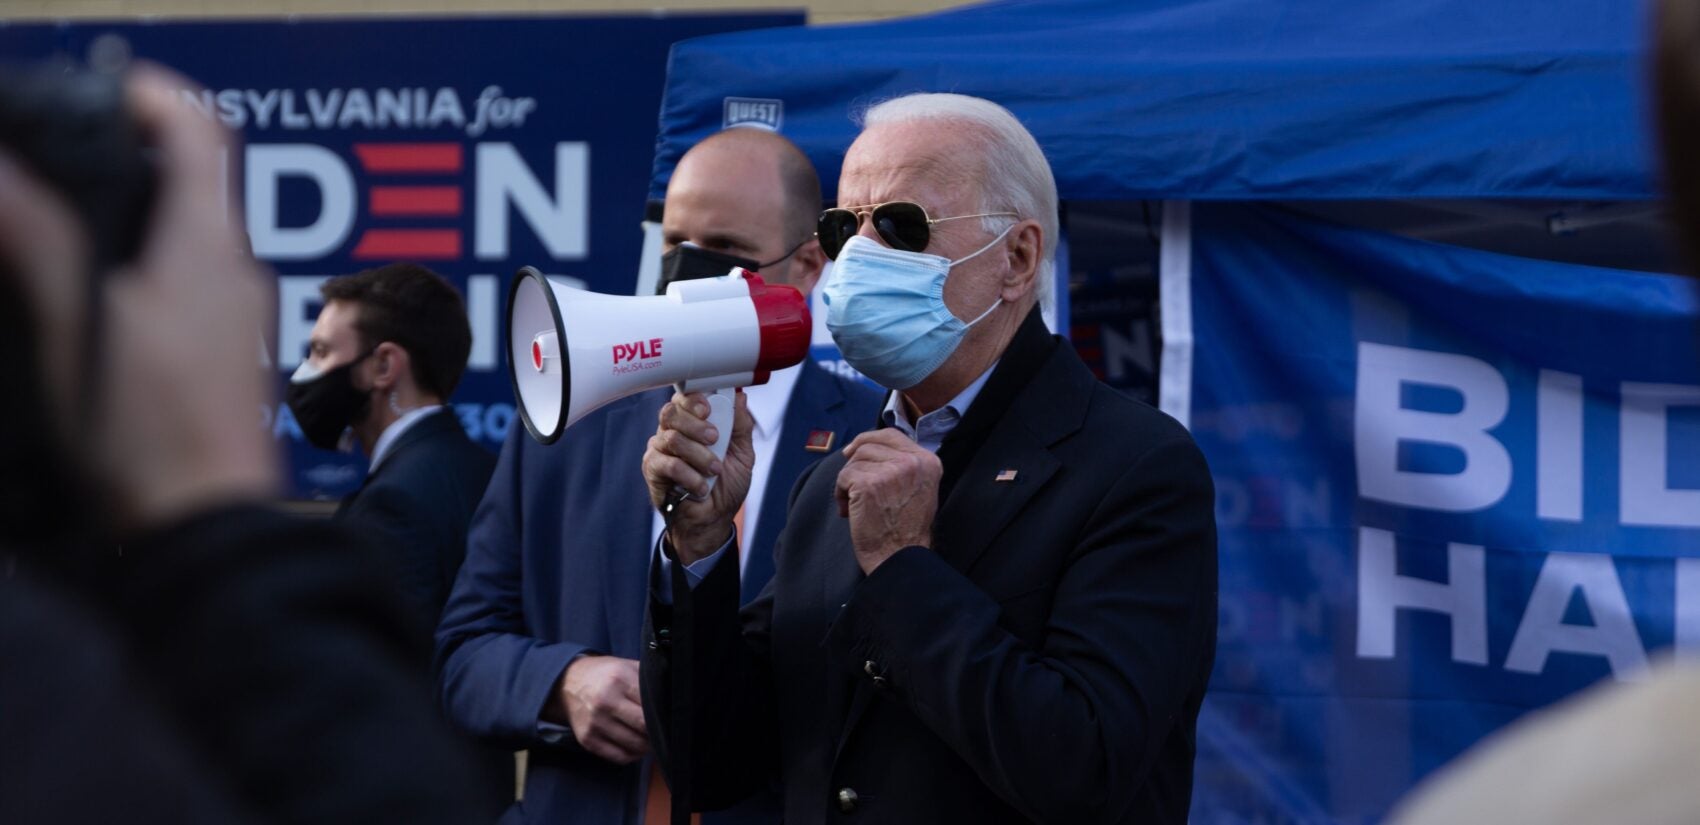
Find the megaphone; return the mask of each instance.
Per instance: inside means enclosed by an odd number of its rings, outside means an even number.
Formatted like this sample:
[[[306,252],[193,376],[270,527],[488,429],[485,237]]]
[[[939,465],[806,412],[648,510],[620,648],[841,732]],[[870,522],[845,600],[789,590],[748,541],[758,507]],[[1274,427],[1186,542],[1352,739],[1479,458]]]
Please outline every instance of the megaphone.
[[[509,293],[510,349],[509,369],[522,421],[531,436],[545,445],[558,440],[565,429],[599,407],[625,396],[673,384],[684,392],[709,392],[710,420],[720,433],[714,454],[723,459],[732,428],[734,388],[766,383],[770,372],[797,364],[807,355],[812,327],[806,298],[791,286],[769,285],[748,269],[733,268],[726,276],[673,282],[664,295],[636,297],[599,294],[565,285],[528,266],[519,269]]]

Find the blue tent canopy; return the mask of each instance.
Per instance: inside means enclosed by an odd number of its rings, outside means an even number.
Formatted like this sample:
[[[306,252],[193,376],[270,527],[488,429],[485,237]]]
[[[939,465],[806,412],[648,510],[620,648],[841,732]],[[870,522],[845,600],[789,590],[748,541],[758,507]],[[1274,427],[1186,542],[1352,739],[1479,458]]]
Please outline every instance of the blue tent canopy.
[[[1004,103],[1030,127],[1051,159],[1064,200],[1187,199],[1244,200],[1467,198],[1642,201],[1654,196],[1643,63],[1648,15],[1643,3],[1483,0],[1138,0],[1007,0],[921,17],[878,23],[756,31],[684,41],[672,50],[651,195],[659,197],[681,152],[725,123],[727,97],[782,101],[782,130],[814,158],[831,193],[843,152],[854,135],[853,108],[913,91],[955,91]]]

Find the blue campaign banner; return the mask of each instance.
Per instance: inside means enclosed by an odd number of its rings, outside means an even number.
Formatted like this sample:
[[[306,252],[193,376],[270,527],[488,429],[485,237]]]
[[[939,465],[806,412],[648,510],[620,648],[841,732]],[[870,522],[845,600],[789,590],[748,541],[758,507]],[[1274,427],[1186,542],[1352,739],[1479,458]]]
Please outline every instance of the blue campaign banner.
[[[574,279],[594,291],[631,295],[637,282],[643,220],[665,70],[671,44],[681,39],[746,29],[803,23],[801,12],[750,14],[309,20],[0,26],[0,46],[9,60],[56,53],[97,64],[123,53],[172,66],[206,88],[183,91],[187,102],[242,133],[243,146],[223,161],[255,254],[278,272],[278,331],[267,344],[282,383],[303,357],[323,279],[399,260],[417,261],[448,277],[466,295],[474,342],[469,368],[452,401],[470,436],[495,450],[515,417],[502,337],[508,281],[522,264]],[[363,480],[365,457],[317,450],[306,444],[286,406],[265,409],[264,419],[288,453],[296,498],[337,498]]]
[[[1191,368],[1163,375],[1164,406],[1188,419],[1217,479],[1221,574],[1219,655],[1200,727],[1194,814],[1198,822],[1373,822],[1421,778],[1513,719],[1603,679],[1635,679],[1661,649],[1700,647],[1700,302],[1691,279],[1522,259],[1325,224],[1267,207],[1194,203],[1176,206],[1165,226],[1164,279],[1165,368],[1191,360]]]

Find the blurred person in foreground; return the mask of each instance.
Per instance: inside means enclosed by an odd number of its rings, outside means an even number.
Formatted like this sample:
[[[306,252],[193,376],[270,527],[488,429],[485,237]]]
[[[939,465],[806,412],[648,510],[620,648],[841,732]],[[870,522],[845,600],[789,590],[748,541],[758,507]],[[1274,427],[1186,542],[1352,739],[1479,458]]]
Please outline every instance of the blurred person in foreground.
[[[666,821],[670,799],[653,762],[638,689],[638,663],[650,560],[661,528],[640,471],[641,458],[670,390],[656,390],[615,401],[578,422],[551,446],[535,442],[517,422],[508,435],[494,479],[471,527],[468,554],[437,633],[442,698],[453,721],[482,738],[530,750],[524,796],[505,821],[625,825]],[[668,185],[663,216],[664,255],[658,293],[673,281],[725,275],[733,265],[757,272],[768,282],[812,292],[826,259],[811,234],[821,205],[819,180],[809,160],[785,138],[767,131],[740,127],[705,138],[682,157]],[[727,564],[735,592],[752,598],[773,575],[771,547],[784,524],[787,494],[803,469],[874,422],[880,397],[870,388],[805,361],[745,390],[764,460],[755,465],[751,504],[739,515],[751,538],[743,555]],[[777,797],[765,792],[707,820],[711,824],[777,822]]]
[[[336,527],[289,519],[259,506],[279,492],[278,458],[257,416],[269,394],[252,345],[267,316],[266,288],[257,265],[240,253],[217,160],[229,149],[223,130],[179,103],[187,80],[143,67],[127,83],[127,112],[155,149],[159,184],[140,253],[118,271],[90,272],[92,239],[64,198],[6,153],[0,152],[0,368],[9,389],[0,419],[0,795],[0,822],[461,823],[474,815],[459,779],[467,764],[431,704],[404,604],[383,596],[382,569],[370,551]]]
[[[1537,711],[1489,738],[1431,776],[1397,806],[1388,820],[1399,825],[1536,822],[1552,825],[1687,825],[1700,821],[1700,785],[1695,782],[1695,766],[1700,764],[1700,665],[1679,658],[1656,666],[1643,681],[1599,685],[1562,703]],[[1700,272],[1700,99],[1700,0],[1657,0],[1653,75],[1666,192],[1673,230],[1691,274]]]
[[[862,434],[799,478],[775,552],[775,579],[740,615],[732,558],[743,537],[734,522],[755,458],[745,406],[740,404],[726,459],[714,459],[701,395],[674,396],[642,462],[654,506],[673,511],[662,544],[642,670],[643,706],[676,795],[701,809],[723,806],[775,781],[783,786],[786,823],[805,825],[850,817],[885,823],[1169,823],[1188,818],[1197,718],[1212,664],[1216,624],[1216,551],[1211,477],[1191,436],[1174,420],[1097,382],[1068,344],[1046,330],[1038,304],[1053,288],[1058,199],[1050,168],[1035,140],[1011,113],[990,101],[953,94],[920,94],[875,105],[845,157],[836,208],[822,214],[816,234],[835,267],[826,291],[829,331],[851,365],[889,390],[881,429]],[[682,499],[675,490],[700,495],[710,475],[719,478],[705,501]]]
[[[422,638],[433,632],[465,554],[467,526],[494,469],[495,456],[469,439],[453,409],[445,405],[463,375],[471,348],[471,330],[461,295],[440,275],[414,263],[394,263],[324,282],[320,290],[325,302],[310,335],[308,356],[289,382],[287,400],[307,440],[321,449],[339,449],[354,441],[370,459],[363,485],[342,500],[335,517],[385,552],[399,588],[411,604]],[[511,750],[491,748],[484,755],[479,785],[492,820],[514,800],[514,759]]]

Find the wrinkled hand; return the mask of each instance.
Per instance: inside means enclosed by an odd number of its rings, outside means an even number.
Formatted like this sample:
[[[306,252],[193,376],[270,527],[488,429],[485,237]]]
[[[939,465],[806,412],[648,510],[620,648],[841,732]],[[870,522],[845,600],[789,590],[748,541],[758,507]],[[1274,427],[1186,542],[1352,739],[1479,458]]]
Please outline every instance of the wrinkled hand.
[[[848,518],[857,561],[865,573],[870,573],[898,550],[911,546],[931,547],[933,521],[937,507],[942,464],[936,456],[896,430],[889,428],[861,433],[843,450],[849,460],[838,475],[835,491],[840,515]]]
[[[82,230],[61,201],[11,163],[0,167],[0,219],[9,257],[16,261],[50,336],[82,336],[91,323],[104,323],[102,409],[94,411],[93,432],[76,434],[91,457],[89,470],[113,491],[121,526],[142,528],[225,499],[273,496],[278,476],[276,453],[258,420],[271,386],[257,359],[271,299],[258,267],[241,252],[236,228],[242,225],[221,182],[220,165],[230,146],[221,126],[183,105],[176,89],[193,87],[189,81],[156,67],[137,67],[126,84],[129,113],[157,149],[158,188],[147,239],[132,266],[105,277],[104,319],[82,319],[80,265],[69,272],[14,250],[57,251],[64,261],[87,261],[76,245],[65,253],[66,239],[85,244]],[[82,365],[52,361],[82,349],[48,339],[46,370],[58,404],[70,404]],[[16,219],[22,212],[35,216],[20,246]],[[88,411],[69,410],[63,421],[83,421]],[[18,198],[35,201],[20,211]]]
[[[569,726],[578,742],[593,755],[616,764],[628,764],[642,758],[649,748],[639,689],[639,661],[608,656],[585,655],[570,664],[559,679],[544,712],[545,720]]]
[[[753,419],[747,409],[746,396],[740,391],[736,397],[733,430],[724,462],[715,458],[711,448],[717,432],[707,420],[709,406],[703,393],[677,394],[660,410],[658,432],[649,441],[642,466],[653,505],[660,509],[676,486],[701,497],[710,476],[718,477],[710,494],[701,501],[685,500],[679,504],[668,529],[668,541],[678,562],[688,565],[715,552],[731,537],[735,515],[748,493],[755,459],[752,440]]]

